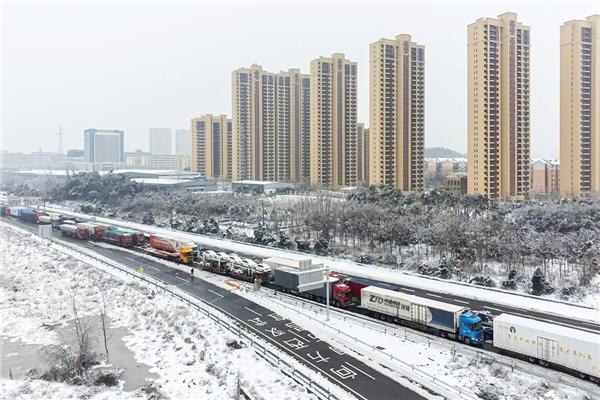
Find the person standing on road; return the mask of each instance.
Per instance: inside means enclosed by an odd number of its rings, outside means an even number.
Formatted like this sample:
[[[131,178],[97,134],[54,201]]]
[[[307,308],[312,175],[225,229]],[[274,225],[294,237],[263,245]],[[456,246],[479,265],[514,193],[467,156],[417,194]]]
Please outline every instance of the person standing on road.
[[[191,280],[193,283],[194,277],[194,269],[192,266],[191,271]]]

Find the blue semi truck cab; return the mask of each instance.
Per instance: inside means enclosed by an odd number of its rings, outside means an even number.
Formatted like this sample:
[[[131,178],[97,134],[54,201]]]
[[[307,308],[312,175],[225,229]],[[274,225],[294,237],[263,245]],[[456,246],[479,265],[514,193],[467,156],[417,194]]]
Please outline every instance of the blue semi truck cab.
[[[467,344],[478,345],[484,342],[484,331],[482,325],[482,321],[480,317],[476,314],[469,310],[466,310],[460,315],[459,320],[458,335],[459,333],[459,340]]]

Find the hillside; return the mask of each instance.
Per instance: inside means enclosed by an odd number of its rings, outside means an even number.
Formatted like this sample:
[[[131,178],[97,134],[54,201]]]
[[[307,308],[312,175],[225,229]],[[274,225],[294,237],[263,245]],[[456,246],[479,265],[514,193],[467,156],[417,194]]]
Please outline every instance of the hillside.
[[[466,157],[465,155],[450,149],[442,147],[432,147],[428,148],[425,148],[425,158],[462,158]]]

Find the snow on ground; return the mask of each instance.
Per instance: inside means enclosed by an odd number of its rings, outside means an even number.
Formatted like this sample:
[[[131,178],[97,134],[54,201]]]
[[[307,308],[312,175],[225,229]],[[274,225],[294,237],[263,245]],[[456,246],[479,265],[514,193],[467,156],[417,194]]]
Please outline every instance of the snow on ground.
[[[238,384],[255,399],[302,399],[315,398],[293,381],[282,374],[248,348],[235,350],[225,344],[234,337],[213,322],[168,296],[159,294],[150,299],[148,289],[133,282],[123,282],[85,263],[63,254],[52,248],[46,241],[2,225],[0,229],[2,248],[2,268],[0,272],[0,312],[2,319],[1,334],[26,343],[42,344],[57,343],[59,339],[56,334],[41,327],[44,321],[68,322],[72,315],[70,297],[75,297],[82,315],[97,316],[100,297],[99,287],[106,287],[109,295],[108,312],[112,327],[124,327],[130,331],[123,339],[129,349],[133,351],[136,361],[150,366],[152,371],[160,376],[153,382],[163,394],[172,399],[218,399],[237,398]],[[0,381],[0,399],[78,398],[107,399],[145,398],[141,391],[125,392],[118,388],[89,388],[29,380],[10,380],[3,377]]]
[[[266,289],[256,292],[249,290],[241,290],[239,294],[273,310],[327,341],[336,342],[343,347],[353,348],[359,353],[365,353],[365,347],[356,345],[352,339],[339,332],[344,332],[365,342],[370,346],[367,353],[371,359],[377,354],[388,355],[382,359],[389,359],[390,354],[408,364],[410,368],[414,367],[446,384],[483,398],[483,393],[495,393],[496,397],[488,397],[489,399],[506,400],[562,400],[567,399],[582,400],[593,391],[596,396],[600,396],[600,388],[591,383],[587,382],[536,366],[525,364],[527,368],[533,368],[537,374],[529,374],[517,368],[513,373],[507,364],[493,363],[487,358],[477,359],[472,347],[456,344],[458,348],[456,355],[452,352],[453,342],[428,335],[419,334],[414,331],[398,326],[388,327],[383,332],[383,326],[372,323],[365,323],[357,318],[351,318],[333,308],[330,313],[331,319],[326,323],[323,307],[300,301],[296,305],[294,298],[270,295]],[[198,276],[231,290],[231,286],[226,284],[227,278],[202,271]],[[391,376],[399,381],[402,376],[411,377],[400,373],[396,373]],[[539,379],[538,374],[549,377],[549,380]],[[374,364],[371,360],[362,358],[364,362]],[[376,352],[374,348],[380,348],[383,352]],[[566,382],[559,383],[558,376]],[[575,387],[566,383],[574,382]],[[373,366],[378,367],[377,361]],[[323,322],[330,326],[324,326]]]
[[[321,263],[342,274],[357,275],[390,283],[400,284],[437,293],[447,293],[473,299],[489,301],[507,306],[559,315],[569,318],[573,318],[600,323],[600,311],[596,308],[584,308],[568,303],[555,302],[533,297],[525,297],[507,292],[490,290],[486,288],[454,283],[447,281],[432,279],[384,267],[373,265],[365,266],[349,260],[306,254],[279,249],[264,247],[217,238],[193,234],[131,222],[101,217],[93,217],[99,222],[114,224],[151,233],[174,235],[181,238],[192,241],[204,246],[221,248],[227,251],[237,252],[259,257],[282,257],[296,259],[312,259],[315,264]],[[70,214],[86,218],[93,218],[85,214],[69,211]],[[60,208],[53,208],[52,211],[60,212],[68,211]]]
[[[522,362],[523,367],[535,373],[528,373],[518,367],[512,371],[507,357],[494,356],[503,359],[504,363],[493,362],[487,357],[477,357],[475,348],[421,333],[398,326],[387,324],[387,329],[375,322],[365,322],[359,318],[351,318],[331,307],[330,321],[326,322],[323,306],[285,295],[272,296],[270,289],[263,289],[255,293],[251,285],[240,282],[238,290],[227,283],[231,278],[200,270],[195,273],[197,277],[232,291],[274,311],[315,334],[322,339],[354,351],[354,356],[406,386],[419,390],[410,380],[412,375],[405,373],[414,367],[443,384],[458,388],[473,396],[498,400],[587,400],[592,395],[600,398],[600,388],[589,382],[538,366]],[[403,361],[393,373],[381,368],[376,355],[383,355],[382,361],[388,360],[390,354]],[[164,260],[144,256],[187,273],[189,268]],[[368,348],[355,343],[350,337],[356,337],[367,343]],[[452,350],[454,344],[457,350],[455,355]],[[538,377],[547,375],[548,379],[542,379]],[[340,332],[349,333],[349,338]],[[434,385],[428,389],[436,390]],[[366,359],[363,354],[370,355]]]

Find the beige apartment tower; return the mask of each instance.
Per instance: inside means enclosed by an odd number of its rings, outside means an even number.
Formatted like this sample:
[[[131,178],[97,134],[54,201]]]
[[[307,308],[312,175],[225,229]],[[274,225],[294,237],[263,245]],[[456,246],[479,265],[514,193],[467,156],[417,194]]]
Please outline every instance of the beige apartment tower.
[[[496,19],[490,18],[480,19],[468,26],[467,60],[468,72],[468,194],[483,194],[491,199],[522,200],[528,196],[530,177],[530,106],[529,102],[530,86],[530,28],[519,23],[515,13],[504,13]]]
[[[594,15],[582,20],[574,20],[564,23],[560,30],[560,193],[563,198],[579,197],[600,194],[600,15]]]
[[[307,176],[308,152],[304,149],[308,146],[309,134],[309,76],[300,73],[297,68],[276,74],[265,71],[257,64],[250,67],[236,70],[232,73],[233,142],[233,179],[246,179],[276,181],[303,181]]]
[[[310,184],[328,187],[352,186],[356,184],[358,178],[357,159],[357,66],[355,62],[347,60],[343,54],[337,53],[328,58],[323,56],[311,62],[310,88]]]
[[[419,191],[423,189],[424,143],[424,88],[425,82],[424,71],[425,65],[424,46],[411,41],[411,35],[402,34],[393,39],[382,39],[370,45],[370,120],[369,143],[369,183],[377,185],[393,185],[404,191]]]
[[[232,121],[224,115],[214,115],[208,114],[201,117],[191,119],[192,146],[192,155],[191,170],[197,172],[208,179],[226,178],[230,179],[232,176]]]
[[[358,183],[368,184],[369,180],[369,129],[364,127],[364,123],[358,123],[357,126],[357,179]]]

